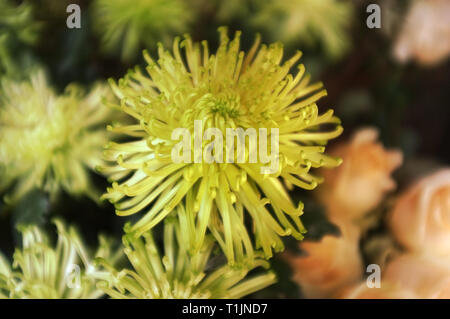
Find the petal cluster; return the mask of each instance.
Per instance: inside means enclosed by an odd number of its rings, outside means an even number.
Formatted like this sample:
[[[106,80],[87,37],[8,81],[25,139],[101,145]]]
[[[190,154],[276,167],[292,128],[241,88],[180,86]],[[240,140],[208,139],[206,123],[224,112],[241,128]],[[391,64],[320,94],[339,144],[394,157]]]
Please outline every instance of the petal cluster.
[[[22,235],[22,248],[17,248],[13,256],[12,266],[0,253],[0,298],[51,299],[68,299],[79,298],[88,299],[101,297],[104,293],[95,287],[98,279],[109,279],[111,275],[94,267],[94,258],[102,257],[114,264],[121,257],[121,251],[113,252],[111,243],[105,237],[100,237],[100,246],[95,254],[91,254],[84,245],[77,231],[73,227],[67,228],[62,221],[56,220],[55,224],[57,228],[57,240],[55,245],[52,244],[47,234],[41,229],[36,226],[23,226],[19,229]]]
[[[131,227],[131,231],[143,235],[175,210],[182,226],[188,230],[186,239],[191,252],[200,251],[208,229],[218,242],[230,263],[252,262],[255,256],[255,249],[261,249],[266,257],[271,257],[273,250],[280,251],[284,248],[281,237],[290,235],[302,240],[305,229],[300,219],[303,209],[302,202],[294,206],[283,183],[289,187],[296,186],[306,189],[313,189],[323,180],[311,172],[312,168],[337,166],[341,160],[324,155],[326,141],[340,135],[343,129],[331,110],[320,115],[316,102],[327,94],[321,83],[311,83],[303,65],[296,64],[302,54],[299,52],[283,63],[283,48],[281,44],[261,45],[259,36],[247,54],[240,50],[240,32],[231,40],[227,37],[226,28],[220,30],[220,44],[216,54],[210,54],[207,42],[195,43],[187,35],[181,42],[178,38],[174,41],[172,53],[159,46],[159,58],[155,60],[145,53],[147,76],[137,68],[117,83],[111,81],[112,88],[120,101],[120,108],[136,120],[132,125],[111,126],[111,130],[127,137],[129,141],[122,143],[109,142],[104,156],[111,164],[101,170],[110,177],[112,185],[104,196],[116,205],[116,213],[122,217],[144,211],[143,217]],[[201,121],[203,130],[216,127],[225,137],[227,128],[278,130],[279,136],[276,173],[262,173],[263,160],[226,163],[208,162],[174,163],[171,152],[179,141],[172,139],[172,132],[179,127],[193,132],[191,144],[195,146],[194,121]],[[245,143],[245,160],[251,153],[250,142]],[[201,148],[207,149],[208,145],[204,140]],[[254,230],[249,233],[247,223]],[[224,147],[223,154],[231,150]],[[276,147],[271,143],[268,148]]]
[[[110,281],[105,281],[97,285],[112,298],[153,299],[172,299],[239,298],[264,288],[275,282],[275,275],[269,272],[246,278],[249,268],[233,268],[228,265],[219,266],[213,271],[209,270],[214,258],[211,253],[215,242],[209,238],[199,252],[194,255],[190,255],[181,235],[182,232],[177,224],[172,222],[166,222],[164,228],[164,256],[161,256],[151,232],[147,232],[141,237],[137,238],[129,234],[123,236],[124,251],[133,269],[127,269],[117,270],[102,259],[100,263],[113,275],[114,279]],[[259,260],[255,263],[254,268],[261,266],[268,267],[268,262]]]

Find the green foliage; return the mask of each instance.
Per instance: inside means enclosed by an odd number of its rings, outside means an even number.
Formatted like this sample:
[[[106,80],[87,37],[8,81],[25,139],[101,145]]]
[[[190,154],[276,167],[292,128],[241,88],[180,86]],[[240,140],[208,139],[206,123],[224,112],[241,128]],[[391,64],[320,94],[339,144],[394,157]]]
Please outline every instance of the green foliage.
[[[13,1],[7,0],[0,0],[0,76],[5,75],[16,77],[23,73],[22,69],[31,64],[32,58],[28,52],[28,47],[37,43],[41,24],[35,21],[33,17],[32,7],[27,1],[18,6]]]

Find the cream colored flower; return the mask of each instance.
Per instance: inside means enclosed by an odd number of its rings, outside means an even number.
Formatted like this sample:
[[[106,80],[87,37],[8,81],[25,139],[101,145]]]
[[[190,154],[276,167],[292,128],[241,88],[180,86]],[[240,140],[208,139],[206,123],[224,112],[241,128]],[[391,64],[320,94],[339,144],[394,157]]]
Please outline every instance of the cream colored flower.
[[[101,100],[109,91],[105,85],[97,85],[87,94],[78,86],[70,85],[63,94],[57,95],[49,85],[43,71],[39,70],[32,73],[27,81],[17,82],[5,79],[1,82],[0,105],[0,189],[9,188],[8,196],[13,202],[35,187],[41,189],[55,197],[61,189],[73,195],[85,194],[97,200],[97,194],[90,180],[89,169],[93,169],[102,163],[102,150],[108,139],[108,134],[105,127],[113,118],[113,110],[101,104]]]
[[[387,267],[383,274],[383,279],[391,282],[403,289],[408,290],[416,294],[418,298],[431,299],[450,299],[450,258],[444,258],[436,257],[424,254],[407,254],[399,257],[392,261]]]
[[[390,175],[402,162],[402,153],[397,150],[387,151],[381,143],[377,141],[378,131],[373,128],[363,128],[356,132],[349,141],[330,150],[330,154],[343,158],[343,164],[337,169],[322,172],[327,182],[319,188],[318,193],[319,197],[326,207],[329,215],[335,216],[341,219],[357,219],[372,209],[376,207],[387,192],[392,190],[397,186]]]
[[[406,248],[413,251],[424,251],[439,255],[450,255],[450,168],[440,170],[420,180],[402,195],[398,200],[389,216],[388,221],[393,234],[398,241]]]
[[[438,63],[446,59],[450,53],[450,1],[446,0],[415,0],[412,4],[400,33],[394,47],[394,55],[398,60],[403,62],[412,59],[416,60],[420,63],[426,65],[430,65]]]
[[[419,297],[413,292],[406,289],[401,288],[389,282],[381,281],[381,288],[369,288],[365,281],[356,285],[346,288],[337,295],[337,298],[344,299],[415,299]]]
[[[326,235],[318,242],[302,242],[299,247],[307,254],[304,256],[299,256],[287,255],[287,259],[294,271],[294,279],[300,286],[304,295],[309,298],[325,298],[332,297],[340,290],[344,287],[358,282],[362,277],[362,262],[359,250],[359,230],[353,225],[337,221],[333,221],[341,229],[341,236]]]

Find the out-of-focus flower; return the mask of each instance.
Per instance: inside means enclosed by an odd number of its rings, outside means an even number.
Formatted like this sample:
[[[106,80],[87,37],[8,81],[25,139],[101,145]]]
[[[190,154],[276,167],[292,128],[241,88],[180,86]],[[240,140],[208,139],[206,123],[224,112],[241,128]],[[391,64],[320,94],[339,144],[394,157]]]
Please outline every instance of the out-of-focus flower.
[[[439,255],[450,255],[450,169],[446,168],[438,171],[420,180],[402,195],[397,201],[389,217],[389,224],[394,236],[403,246],[412,251],[422,251]]]
[[[377,287],[370,288],[365,281],[359,284],[344,289],[335,297],[342,299],[415,299],[419,298],[415,293],[406,289],[401,288],[391,283],[384,281],[381,282],[381,287],[377,288]]]
[[[303,294],[309,298],[327,298],[332,297],[342,288],[355,283],[362,279],[362,262],[359,250],[359,229],[351,224],[338,221],[332,221],[339,226],[341,233],[339,237],[332,235],[326,235],[318,242],[303,242],[299,245],[305,256],[295,256],[287,253],[286,257],[294,272],[294,279],[300,286]]]
[[[74,195],[86,194],[96,199],[96,192],[91,185],[87,168],[93,168],[102,163],[102,150],[107,141],[106,123],[111,120],[113,111],[101,104],[102,96],[106,95],[109,91],[105,85],[96,85],[89,94],[85,95],[82,89],[76,86],[69,86],[64,94],[59,96],[49,87],[42,70],[32,74],[29,81],[17,82],[5,79],[1,84],[0,109],[0,187],[5,188],[15,183],[10,199],[14,201],[34,187],[41,188],[54,197],[61,188]]]
[[[399,1],[393,0],[386,0],[384,1],[378,2],[382,13],[382,27],[377,30],[381,32],[388,37],[392,37],[393,32],[395,31],[398,25],[400,25],[405,14],[405,9],[404,11],[403,3],[399,3]],[[405,1],[404,3],[411,2],[409,1]]]
[[[450,2],[447,0],[417,0],[412,2],[404,23],[394,46],[394,55],[398,60],[402,62],[413,59],[424,65],[432,65],[443,61],[450,55]]]
[[[17,248],[13,256],[13,262],[12,267],[0,254],[0,298],[51,299],[98,298],[102,296],[103,292],[95,287],[98,279],[105,280],[111,279],[109,273],[98,269],[94,264],[94,257],[101,257],[108,260],[113,264],[122,256],[121,250],[112,253],[112,245],[106,238],[100,237],[100,246],[95,255],[91,255],[83,244],[77,231],[71,227],[67,230],[62,221],[55,221],[58,237],[56,245],[52,245],[46,233],[35,226],[22,226],[18,228],[22,234],[22,248]]]
[[[139,54],[141,45],[154,48],[158,42],[163,41],[168,44],[172,39],[172,35],[188,31],[188,25],[193,17],[193,12],[184,0],[134,0],[132,4],[127,0],[95,0],[92,6],[92,19],[94,27],[101,36],[104,49],[108,52],[121,52],[122,59],[127,60],[134,58]]]
[[[31,45],[35,43],[38,37],[38,31],[40,27],[39,23],[33,20],[32,13],[32,6],[26,1],[17,6],[13,1],[7,0],[0,0],[0,75],[14,75],[23,69],[23,65],[20,66],[15,62],[21,54],[20,44],[27,45]]]
[[[289,184],[308,189],[314,189],[322,179],[311,174],[309,169],[322,166],[331,167],[339,164],[341,160],[324,155],[326,141],[341,134],[342,130],[339,119],[334,116],[332,109],[319,116],[316,101],[326,94],[321,83],[310,84],[303,65],[299,65],[297,75],[288,74],[301,56],[300,52],[280,66],[283,50],[281,43],[259,48],[259,37],[247,56],[239,50],[240,33],[230,42],[226,29],[220,28],[220,45],[215,55],[209,55],[207,42],[193,43],[188,36],[181,43],[186,52],[183,58],[180,52],[180,39],[175,40],[172,54],[160,47],[158,63],[145,53],[150,79],[136,69],[117,84],[112,82],[113,89],[121,101],[120,108],[137,120],[137,124],[112,128],[114,132],[125,134],[136,140],[126,143],[110,143],[105,153],[112,166],[103,168],[113,182],[104,197],[115,203],[117,215],[125,216],[147,209],[146,215],[132,226],[132,231],[142,234],[156,225],[184,201],[188,215],[194,219],[190,224],[193,233],[191,246],[194,251],[201,247],[208,227],[219,243],[230,263],[253,260],[254,248],[244,220],[252,221],[256,248],[262,248],[266,257],[272,256],[272,250],[281,251],[284,247],[280,236],[290,235],[302,240],[305,229],[300,220],[303,209],[302,202],[295,208],[279,177]],[[263,136],[257,128],[279,131],[279,159],[274,174],[264,172],[262,168],[268,166],[259,158],[252,162],[236,163],[237,150],[224,143],[222,154],[232,154],[235,163],[209,163],[201,158],[196,160],[194,123],[197,119],[202,122],[202,132],[214,127],[225,137],[227,128],[254,129],[258,142]],[[189,145],[195,145],[187,152],[196,162],[173,163],[172,150],[181,142],[172,139],[172,132],[182,127],[190,133]],[[256,151],[245,142],[245,155]],[[204,154],[209,141],[204,140],[200,151]]]
[[[426,254],[407,254],[399,257],[391,262],[383,273],[383,279],[391,282],[401,288],[410,291],[418,296],[418,298],[431,299],[450,299],[450,261],[449,257],[444,258],[436,257]]]
[[[253,23],[260,28],[267,29],[272,34],[273,38],[286,42],[296,41],[300,41],[308,44],[319,43],[323,46],[324,51],[332,58],[337,58],[341,56],[346,52],[350,45],[347,29],[352,21],[353,11],[353,7],[352,3],[348,1],[326,0],[272,0],[266,1],[258,2],[261,6],[253,19]]]
[[[98,260],[113,276],[115,280],[99,283],[98,287],[113,298],[163,299],[234,298],[239,298],[264,288],[274,283],[276,279],[273,273],[260,274],[249,279],[245,279],[250,269],[242,268],[234,268],[228,265],[224,265],[213,271],[209,272],[207,268],[214,242],[210,240],[205,241],[203,247],[194,255],[190,255],[179,228],[173,222],[167,222],[164,227],[164,257],[161,256],[150,231],[137,238],[128,233],[122,238],[125,246],[124,250],[134,270],[126,269],[118,271],[103,260]],[[253,267],[269,267],[266,261],[258,260]]]
[[[319,188],[318,193],[320,199],[326,205],[329,215],[342,219],[355,219],[359,218],[372,209],[376,207],[386,193],[387,192],[394,189],[396,185],[390,175],[402,162],[402,152],[395,150],[389,151],[385,150],[382,144],[377,141],[378,133],[376,129],[370,128],[366,128],[360,130],[355,133],[349,142],[330,150],[330,154],[343,158],[343,163],[339,168],[332,171],[324,171],[323,174],[327,182]]]
[[[208,5],[214,10],[216,20],[225,23],[232,21],[237,18],[241,18],[246,19],[248,14],[250,14],[250,10],[253,0],[229,0],[225,1],[219,0],[190,0],[197,4],[202,4],[204,7]]]

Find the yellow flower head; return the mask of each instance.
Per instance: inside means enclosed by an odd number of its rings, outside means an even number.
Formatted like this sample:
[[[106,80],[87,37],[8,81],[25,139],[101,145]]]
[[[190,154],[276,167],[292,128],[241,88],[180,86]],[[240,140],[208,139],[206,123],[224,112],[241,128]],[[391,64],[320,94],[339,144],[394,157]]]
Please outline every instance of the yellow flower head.
[[[22,248],[17,248],[13,256],[13,262],[12,267],[0,253],[0,298],[64,299],[83,298],[100,298],[104,293],[95,287],[98,279],[107,280],[110,276],[107,272],[101,271],[94,266],[94,258],[101,257],[109,260],[113,264],[121,257],[121,250],[114,254],[111,250],[111,242],[100,236],[100,246],[95,255],[91,255],[84,246],[76,230],[72,227],[67,229],[61,221],[55,220],[58,236],[56,246],[52,246],[48,237],[42,230],[35,226],[22,226],[18,228],[22,234]]]
[[[89,94],[84,95],[83,90],[76,86],[69,86],[64,94],[58,96],[48,85],[42,71],[31,74],[31,80],[18,83],[5,79],[1,83],[0,96],[0,188],[10,187],[15,181],[15,188],[11,194],[11,200],[16,200],[32,188],[37,187],[46,191],[53,196],[62,188],[69,193],[76,195],[84,193],[95,198],[95,192],[91,186],[87,168],[93,168],[102,163],[102,149],[107,140],[106,123],[111,120],[112,110],[102,105],[100,101],[103,95],[108,92],[107,87],[101,85],[95,86]]]
[[[137,57],[141,45],[152,48],[157,41],[167,41],[172,38],[173,34],[187,31],[188,24],[192,19],[192,10],[187,5],[184,0],[134,0],[131,4],[129,0],[95,0],[92,7],[92,14],[94,27],[101,36],[103,47],[107,52],[112,52],[117,51],[121,52],[122,59],[127,60]]]
[[[143,234],[143,237],[136,238],[131,234],[127,234],[122,238],[125,246],[124,250],[134,270],[126,269],[118,271],[99,258],[98,262],[111,272],[113,280],[100,282],[97,286],[112,298],[155,299],[171,299],[240,298],[275,283],[275,275],[271,273],[257,275],[245,280],[249,270],[245,268],[236,269],[228,265],[224,265],[213,271],[206,270],[211,266],[211,253],[214,243],[211,238],[207,238],[202,247],[196,255],[190,255],[179,228],[175,223],[169,222],[164,225],[164,251],[165,255],[161,258],[154,240],[150,231]],[[262,266],[267,267],[268,262],[260,260],[256,260],[254,267]]]
[[[186,238],[192,251],[200,249],[208,228],[215,237],[231,264],[254,259],[254,245],[264,251],[266,257],[272,256],[272,250],[281,251],[284,247],[280,236],[291,235],[301,240],[305,231],[300,219],[304,205],[294,206],[281,181],[306,189],[314,189],[322,180],[310,173],[311,168],[336,166],[340,161],[324,155],[326,141],[342,133],[340,123],[331,110],[319,116],[316,101],[327,94],[320,83],[310,84],[303,65],[298,65],[294,76],[290,72],[301,56],[300,52],[282,64],[283,48],[281,44],[260,45],[259,37],[247,55],[239,49],[240,33],[230,42],[225,29],[220,29],[220,45],[216,54],[210,56],[207,43],[193,43],[187,35],[181,43],[178,37],[173,43],[173,54],[159,47],[159,58],[156,62],[146,53],[148,77],[138,70],[131,72],[117,84],[112,81],[112,88],[121,101],[120,108],[137,120],[137,124],[111,127],[112,131],[128,135],[131,141],[124,143],[110,143],[105,152],[106,159],[113,164],[102,169],[113,182],[104,197],[115,203],[117,214],[123,216],[146,210],[145,215],[130,228],[139,235],[154,227],[177,207],[178,216],[184,228],[190,229]],[[225,136],[228,128],[254,129],[255,133],[261,129],[278,130],[279,138],[276,172],[260,174],[266,163],[260,158],[253,163],[249,161],[230,163],[203,162],[197,163],[174,163],[172,153],[179,143],[171,137],[175,129],[184,128],[193,133],[191,141],[194,146],[194,159],[199,159],[195,155],[195,121],[201,121],[203,131],[213,127]],[[250,159],[255,150],[250,141],[245,143],[245,149],[231,154],[230,159],[244,154],[244,159]],[[265,151],[277,148],[268,134],[267,139],[271,141]],[[203,139],[203,152],[212,149]],[[247,231],[246,223],[251,223],[252,233]],[[223,148],[223,154],[228,154],[232,148]],[[216,154],[222,150],[214,148]],[[264,135],[257,132],[259,139]],[[186,52],[183,56],[180,47]]]

